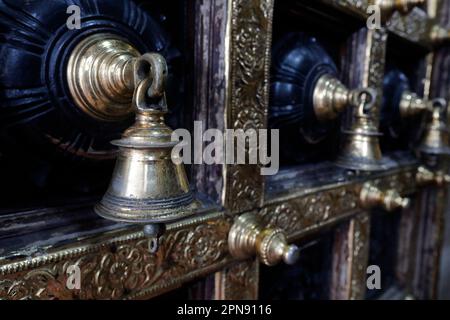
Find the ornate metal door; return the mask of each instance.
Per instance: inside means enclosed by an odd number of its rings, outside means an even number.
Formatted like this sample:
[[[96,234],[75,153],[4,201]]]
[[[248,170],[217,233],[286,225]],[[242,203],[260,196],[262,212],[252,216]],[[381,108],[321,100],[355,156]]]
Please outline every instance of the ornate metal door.
[[[172,2],[138,0],[82,0],[69,10],[66,1],[4,1],[0,1],[0,95],[0,119],[1,170],[4,180],[0,210],[0,299],[160,299],[171,298],[208,299],[429,299],[450,297],[447,277],[449,265],[448,154],[448,80],[450,6],[446,1],[328,0],[196,0]],[[186,167],[187,175],[167,162],[170,132],[161,115],[168,110],[166,121],[172,129],[183,128],[195,136],[197,120],[204,129],[279,130],[279,143],[272,144],[272,160],[279,147],[279,170],[274,175],[261,175],[264,164],[194,163]],[[118,151],[108,143],[124,133]],[[164,163],[163,169],[152,171],[152,160]],[[262,146],[244,148],[247,157]],[[128,190],[140,190],[139,198]],[[133,127],[133,113],[139,114]],[[116,172],[112,167],[118,154]],[[81,17],[76,26],[77,9]]]

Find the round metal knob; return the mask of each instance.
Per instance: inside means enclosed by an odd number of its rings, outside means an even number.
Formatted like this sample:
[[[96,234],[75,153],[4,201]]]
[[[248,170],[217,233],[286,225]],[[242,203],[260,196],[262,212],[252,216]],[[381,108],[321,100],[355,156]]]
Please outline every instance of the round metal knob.
[[[261,262],[269,266],[273,266],[282,260],[287,264],[293,264],[299,259],[299,250],[297,246],[288,244],[284,231],[278,229],[264,228],[258,216],[252,213],[247,213],[238,217],[230,230],[228,240],[230,253],[236,258],[245,259],[255,255],[259,257]]]
[[[391,212],[397,209],[407,209],[410,205],[410,199],[403,197],[394,189],[382,190],[377,186],[374,185],[370,182],[366,182],[363,186],[360,193],[360,202],[361,206],[366,208],[381,207],[387,211]]]
[[[440,172],[434,172],[429,169],[422,166],[418,168],[416,175],[416,181],[419,186],[431,185],[435,185],[439,187],[442,187],[449,183],[450,183],[450,175],[444,173],[439,171]]]

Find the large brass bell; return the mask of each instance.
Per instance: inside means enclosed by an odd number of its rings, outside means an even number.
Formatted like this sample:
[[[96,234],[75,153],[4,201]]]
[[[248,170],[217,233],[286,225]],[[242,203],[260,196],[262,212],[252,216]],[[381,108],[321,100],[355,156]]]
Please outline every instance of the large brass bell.
[[[134,223],[151,224],[163,223],[175,220],[191,215],[198,206],[191,193],[183,165],[179,160],[171,158],[171,152],[176,143],[171,141],[172,130],[164,123],[164,115],[167,111],[167,107],[164,90],[167,73],[167,67],[164,59],[160,54],[148,53],[136,59],[135,88],[132,102],[136,113],[136,122],[125,131],[121,139],[111,142],[119,147],[119,151],[116,164],[110,185],[102,200],[95,208],[96,213],[105,218],[117,221]],[[151,70],[146,75],[142,70]]]

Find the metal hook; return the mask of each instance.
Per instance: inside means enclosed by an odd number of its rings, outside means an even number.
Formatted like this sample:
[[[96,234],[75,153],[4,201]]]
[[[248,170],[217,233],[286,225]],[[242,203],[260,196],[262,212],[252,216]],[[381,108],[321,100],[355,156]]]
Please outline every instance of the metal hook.
[[[138,57],[135,63],[134,73],[135,75],[135,87],[138,87],[139,83],[148,77],[152,80],[147,93],[149,98],[156,98],[161,97],[164,95],[166,83],[168,72],[167,64],[163,56],[159,54],[155,53],[146,53],[139,57]]]
[[[138,58],[137,59],[135,65],[135,79],[136,85],[133,97],[133,104],[138,110],[143,111],[154,110],[167,111],[167,106],[165,96],[165,86],[167,75],[167,65],[164,58],[161,55],[152,53],[147,53]],[[150,69],[146,73],[146,65],[149,65]],[[149,104],[149,99],[155,101],[150,103]]]
[[[375,105],[376,99],[376,92],[374,89],[368,88],[364,88],[362,89],[357,89],[353,90],[351,98],[351,104],[356,107],[358,108],[359,112],[365,115],[371,111]]]

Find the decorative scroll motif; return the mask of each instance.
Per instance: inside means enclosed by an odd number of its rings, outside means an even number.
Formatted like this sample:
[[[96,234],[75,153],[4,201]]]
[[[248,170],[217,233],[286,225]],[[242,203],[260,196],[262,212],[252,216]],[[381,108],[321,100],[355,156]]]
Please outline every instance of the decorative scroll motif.
[[[149,240],[140,232],[117,238],[105,243],[81,246],[40,257],[0,266],[0,299],[115,299],[134,298],[149,296],[168,287],[175,287],[182,282],[206,273],[212,268],[219,268],[227,263],[227,233],[230,226],[228,220],[219,219],[213,222],[204,223],[191,228],[185,228],[177,231],[169,232],[161,238],[161,246],[157,253],[153,254],[149,252]],[[66,285],[69,275],[67,271],[70,265],[75,265],[79,267],[81,272],[81,290],[69,290]]]
[[[359,196],[358,187],[352,185],[329,190],[321,191],[280,203],[272,204],[262,209],[259,213],[270,227],[279,227],[291,234],[303,233],[329,223],[343,215],[353,212],[357,209]]]
[[[412,42],[418,42],[424,44],[429,40],[429,28],[430,20],[425,12],[422,10],[415,8],[407,15],[403,15],[396,11],[388,22],[388,29],[399,36],[404,38]]]
[[[277,227],[286,231],[289,235],[290,239],[300,237],[306,233],[319,229],[323,226],[335,223],[350,215],[355,213],[360,210],[359,205],[359,193],[362,186],[358,184],[351,184],[331,189],[314,192],[288,200],[280,202],[273,202],[258,212],[269,227]],[[415,176],[411,170],[405,170],[373,180],[375,185],[379,186],[384,189],[393,188],[403,195],[409,194],[415,190]]]
[[[226,113],[227,127],[235,129],[257,129],[266,128],[267,122],[269,65],[270,64],[271,26],[273,7],[273,0],[233,0],[231,9],[230,50],[230,75],[228,92],[229,96]],[[263,195],[263,179],[258,165],[231,165],[226,168],[225,206],[233,212],[240,212],[251,209],[261,203]]]
[[[236,263],[222,271],[221,276],[222,291],[220,294],[220,299],[231,300],[256,300],[258,297],[259,269],[259,264],[258,260],[250,260],[247,261]]]

